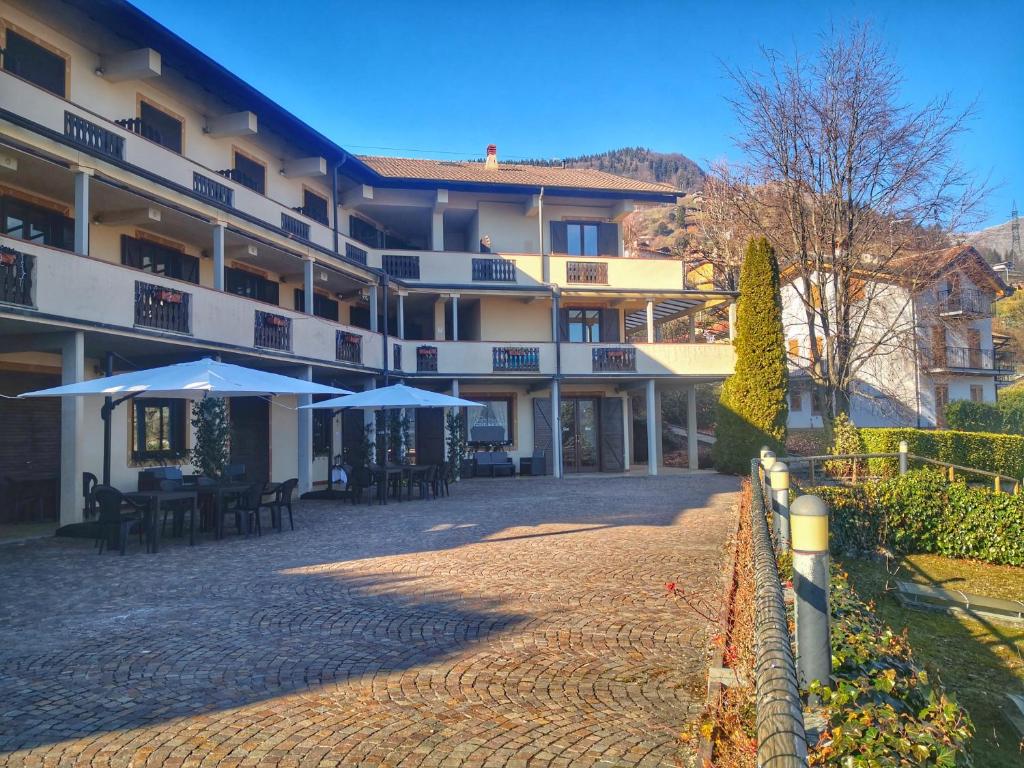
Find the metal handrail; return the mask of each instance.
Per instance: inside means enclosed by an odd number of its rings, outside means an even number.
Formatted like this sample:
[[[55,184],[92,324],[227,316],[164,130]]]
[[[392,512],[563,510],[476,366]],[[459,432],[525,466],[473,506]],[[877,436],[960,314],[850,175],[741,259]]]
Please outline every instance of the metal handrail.
[[[759,472],[759,461],[755,459],[751,465],[751,485],[752,493],[751,514],[755,588],[754,603],[755,684],[756,698],[757,761],[759,768],[806,768],[808,764],[802,706],[784,597],[779,577],[775,548],[768,528],[763,487]]]
[[[836,454],[803,456],[786,456],[781,458],[790,468],[800,464],[808,464],[813,483],[815,464],[830,461],[881,459],[899,459],[901,453],[893,453]],[[1000,482],[1006,481],[1013,486],[1014,492],[1018,491],[1021,479],[986,470],[969,467],[907,452],[908,461],[916,461],[945,468],[954,472],[977,475],[991,478]],[[1001,490],[998,485],[996,490]]]

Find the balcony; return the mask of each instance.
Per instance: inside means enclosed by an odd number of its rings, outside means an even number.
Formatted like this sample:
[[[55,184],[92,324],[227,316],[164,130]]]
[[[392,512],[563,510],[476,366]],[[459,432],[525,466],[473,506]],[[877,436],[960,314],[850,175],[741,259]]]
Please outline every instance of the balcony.
[[[124,159],[124,138],[111,131],[72,112],[64,111],[64,133],[72,142],[110,158],[120,160]]]
[[[255,309],[254,318],[254,346],[269,349],[291,351],[292,322],[291,318],[278,314]]]
[[[419,256],[407,255],[384,254],[382,258],[382,269],[391,277],[401,279],[420,280],[420,260]]]
[[[310,233],[310,225],[282,212],[281,217],[281,228],[289,234],[304,240],[308,240]]]
[[[612,372],[636,372],[636,349],[632,347],[594,347],[592,351],[592,368],[593,372],[607,373]]]
[[[436,346],[422,345],[416,348],[416,356],[417,372],[438,372],[438,350]]]
[[[607,285],[609,273],[607,262],[592,262],[568,261],[565,266],[566,270],[566,282],[572,284],[588,284]]]
[[[991,373],[1013,371],[1013,360],[1007,353],[1001,353],[997,356],[992,348],[954,347],[935,347],[930,350],[927,362],[928,368],[933,371],[953,371],[969,373]]]
[[[191,297],[189,293],[162,286],[144,282],[135,281],[135,325],[169,332],[187,334],[191,334],[190,315]]]
[[[937,295],[937,308],[940,315],[946,317],[992,317],[991,298],[988,294],[974,289],[959,289],[951,291],[947,290],[939,291]]]
[[[339,361],[360,364],[362,361],[362,336],[357,334],[346,332],[339,330],[336,334],[336,359]]]
[[[580,343],[562,343],[561,348],[562,374],[572,376],[602,374],[627,374],[635,376],[680,376],[709,379],[720,379],[733,373],[735,362],[735,350],[731,343],[680,343],[658,342],[611,347],[607,345]]]
[[[516,282],[516,264],[515,260],[496,258],[472,258],[472,281],[501,282]]]
[[[206,198],[227,207],[233,207],[233,190],[229,187],[215,180],[194,171],[193,176],[193,191]]]
[[[536,346],[501,346],[492,348],[492,366],[494,372],[540,372],[540,348]]]
[[[29,307],[33,306],[32,293],[34,266],[34,255],[24,253],[19,250],[0,245],[0,302]]]

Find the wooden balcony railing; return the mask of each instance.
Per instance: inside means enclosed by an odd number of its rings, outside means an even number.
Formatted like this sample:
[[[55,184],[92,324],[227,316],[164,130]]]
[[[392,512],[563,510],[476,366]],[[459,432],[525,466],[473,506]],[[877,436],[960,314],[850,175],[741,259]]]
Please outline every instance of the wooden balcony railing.
[[[4,246],[0,246],[0,302],[25,306],[33,306],[32,295],[32,288],[35,260],[33,255],[24,253]]]
[[[417,347],[416,352],[417,372],[437,372],[438,368],[438,350],[437,346],[423,345]]]
[[[628,347],[597,347],[592,350],[592,372],[636,372],[636,349]]]
[[[254,346],[259,347],[287,351],[291,351],[291,340],[292,320],[285,316],[260,310],[255,310],[254,321]]]
[[[360,335],[342,331],[336,331],[336,359],[339,361],[357,364],[361,364],[362,360],[361,351],[362,338]]]
[[[492,348],[492,366],[494,372],[509,371],[540,371],[540,347],[506,346]]]
[[[143,327],[184,334],[191,334],[190,315],[191,295],[185,292],[139,281],[135,281],[135,325]]]
[[[383,269],[389,276],[401,279],[414,279],[418,280],[420,277],[420,261],[419,256],[402,254],[396,255],[392,254],[382,256],[382,265]]]
[[[345,243],[345,257],[350,260],[366,266],[368,255],[366,251],[350,243]]]
[[[951,291],[947,290],[939,291],[937,296],[939,313],[943,315],[959,315],[975,317],[988,317],[992,315],[991,304],[991,298],[986,294],[975,289],[960,289]]]
[[[566,265],[566,272],[567,282],[579,284],[608,284],[608,264],[603,262],[591,262],[569,261]]]
[[[69,111],[65,111],[64,118],[64,135],[75,143],[106,156],[120,160],[124,159],[124,138]]]
[[[516,261],[497,258],[472,258],[472,281],[516,282]]]
[[[233,190],[229,187],[215,180],[198,173],[194,171],[193,176],[193,189],[196,193],[213,201],[229,207],[233,207]]]
[[[281,228],[289,234],[302,239],[308,240],[310,236],[310,225],[282,212],[281,215]]]

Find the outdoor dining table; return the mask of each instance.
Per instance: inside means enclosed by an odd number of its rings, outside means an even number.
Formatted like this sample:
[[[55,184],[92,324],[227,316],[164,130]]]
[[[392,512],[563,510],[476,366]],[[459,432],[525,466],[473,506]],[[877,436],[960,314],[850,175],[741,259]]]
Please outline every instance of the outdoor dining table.
[[[248,491],[252,484],[245,482],[227,481],[195,486],[195,492],[201,497],[211,498],[213,502],[214,520],[214,528],[219,539],[222,534],[223,506],[230,497],[236,497]],[[248,517],[243,515],[243,519],[246,526],[248,525]]]
[[[147,552],[154,553],[159,552],[159,540],[160,536],[159,513],[161,507],[169,503],[180,501],[190,501],[192,506],[190,517],[190,546],[195,544],[195,516],[198,510],[196,490],[163,490],[155,489],[150,490],[130,492],[123,494],[127,499],[146,504],[146,534]]]
[[[382,466],[376,465],[369,467],[370,474],[375,478],[377,486],[378,501],[382,504],[387,504],[388,489],[390,488],[392,478],[397,478],[400,480],[404,475],[406,467],[399,465],[388,465]],[[401,501],[401,489],[399,484],[396,495],[399,501]]]

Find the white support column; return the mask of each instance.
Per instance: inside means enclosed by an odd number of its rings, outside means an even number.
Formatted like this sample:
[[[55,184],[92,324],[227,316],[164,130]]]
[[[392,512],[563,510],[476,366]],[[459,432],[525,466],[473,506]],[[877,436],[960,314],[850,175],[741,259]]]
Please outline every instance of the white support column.
[[[62,397],[61,402],[60,489],[60,525],[66,525],[81,522],[84,500],[81,495],[83,464],[82,445],[85,437],[83,425],[84,401],[78,397]],[[76,383],[85,379],[84,332],[77,331],[68,334],[63,341],[61,351],[62,385]]]
[[[377,286],[371,286],[370,290],[369,299],[370,329],[373,333],[378,331],[378,301]]]
[[[364,427],[370,427],[370,439],[376,443],[376,435],[375,431],[376,427],[375,416],[376,411],[368,410],[363,410],[364,420]],[[374,378],[370,377],[364,389],[367,390],[371,390],[376,388],[376,382]]]
[[[697,421],[697,393],[695,384],[689,384],[687,387],[687,444],[688,466],[691,471],[697,470],[699,466]]]
[[[90,201],[90,178],[93,173],[92,169],[75,167],[74,172],[74,196],[75,200],[74,241],[74,249],[76,254],[85,256],[89,255]]]
[[[313,410],[299,409],[297,413],[298,425],[298,491],[299,495],[312,491],[313,463],[312,436],[312,428]],[[300,372],[298,378],[308,381],[312,381],[313,372],[311,366],[304,366]],[[312,401],[312,395],[298,395],[298,405],[309,405]]]
[[[405,292],[399,291],[401,292],[397,292],[397,335],[399,339],[404,340],[405,338],[405,325],[404,304]]]
[[[729,336],[730,340],[734,340],[736,336],[737,306],[735,301],[729,304],[728,310],[729,332]]]
[[[696,314],[690,314],[688,318],[688,339],[689,343],[696,343]]]
[[[647,343],[655,343],[654,309],[654,300],[648,300],[646,306]]]
[[[221,291],[225,291],[225,239],[226,223],[216,220],[213,224],[213,249],[214,271],[214,289]]]
[[[663,392],[657,388],[655,401],[656,405],[655,410],[658,465],[659,469],[664,466],[664,443],[663,404]]]
[[[310,258],[305,260],[303,264],[303,274],[304,286],[303,290],[304,296],[304,307],[301,309],[307,314],[314,315],[314,260]]]
[[[560,417],[560,386],[558,380],[554,379],[552,383],[551,398],[551,412],[550,416],[552,435],[552,471],[555,478],[563,477],[562,456],[562,439]]]
[[[458,309],[458,295],[454,293],[451,297],[452,325],[452,331],[453,341],[459,341]]]
[[[658,424],[657,413],[658,403],[656,395],[655,380],[651,379],[646,382],[646,411],[647,433],[648,475],[654,476],[658,474],[659,455]]]
[[[441,210],[435,210],[432,214],[431,247],[433,251],[444,251],[444,234],[443,209]]]
[[[623,432],[623,455],[624,471],[629,472],[631,464],[632,443],[631,426],[631,399],[627,393],[622,396]]]

